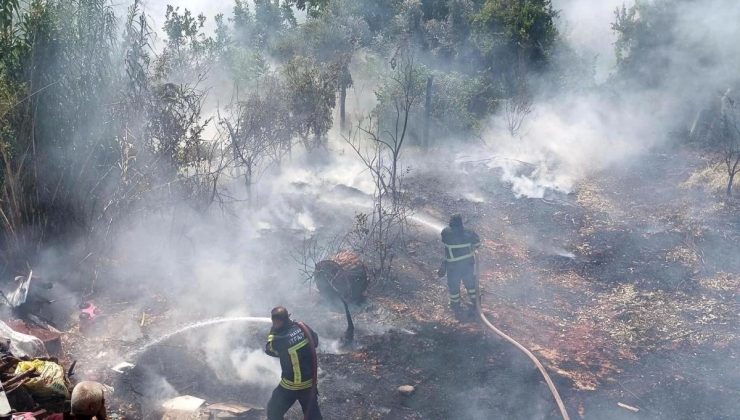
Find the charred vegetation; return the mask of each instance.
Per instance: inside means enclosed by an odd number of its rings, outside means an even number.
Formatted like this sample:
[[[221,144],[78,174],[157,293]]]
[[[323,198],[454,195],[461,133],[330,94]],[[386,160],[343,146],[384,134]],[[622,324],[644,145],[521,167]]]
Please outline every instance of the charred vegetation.
[[[55,285],[31,305],[1,311],[7,327],[36,334],[66,367],[78,359],[74,380],[93,379],[116,385],[109,411],[123,418],[161,418],[162,401],[187,394],[212,403],[264,406],[280,376],[280,364],[264,355],[270,320],[255,318],[282,304],[319,334],[319,402],[327,417],[359,419],[493,418],[558,419],[558,408],[528,360],[476,323],[456,320],[449,306],[447,285],[435,275],[441,261],[440,232],[451,214],[459,213],[482,240],[478,255],[482,310],[488,319],[533,352],[551,375],[572,418],[735,418],[738,412],[738,297],[740,293],[740,111],[738,89],[740,5],[732,0],[583,1],[579,0],[377,1],[344,0],[191,2],[189,8],[139,1],[9,1],[0,4],[0,285],[10,308],[16,276]],[[109,369],[124,360],[136,366],[126,374]],[[18,377],[5,366],[3,380]]]

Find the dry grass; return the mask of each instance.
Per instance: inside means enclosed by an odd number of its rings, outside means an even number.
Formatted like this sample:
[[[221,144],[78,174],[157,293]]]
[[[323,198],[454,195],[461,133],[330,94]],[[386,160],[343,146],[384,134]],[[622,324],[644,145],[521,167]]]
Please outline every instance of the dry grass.
[[[722,163],[711,164],[703,169],[693,172],[686,181],[680,184],[680,188],[691,189],[698,189],[707,193],[722,194],[726,191],[728,179],[726,168],[723,162]],[[736,177],[733,186],[734,191],[740,187],[740,177]]]
[[[582,182],[578,187],[576,199],[577,203],[586,209],[598,213],[600,212],[609,214],[615,216],[621,216],[623,213],[621,209],[609,198],[604,194],[602,189],[594,183],[590,182]]]
[[[736,274],[720,272],[711,277],[706,277],[698,280],[699,284],[705,289],[716,292],[733,293],[735,296],[740,295],[740,275]]]
[[[701,255],[693,248],[686,245],[682,245],[667,251],[665,259],[668,262],[679,263],[683,265],[694,269],[698,269],[701,263]]]
[[[682,292],[650,291],[639,290],[633,284],[619,285],[614,291],[601,294],[595,299],[596,305],[584,308],[579,314],[579,318],[598,322],[602,330],[609,335],[617,346],[634,350],[655,350],[684,343],[701,344],[711,341],[724,341],[724,335],[730,333],[723,328],[707,328],[707,326],[719,327],[736,321],[737,305],[725,296],[715,296],[687,294]],[[705,279],[702,285],[709,285],[715,290],[725,292],[730,288],[738,289],[738,279],[732,279],[729,275],[723,278],[713,280]]]

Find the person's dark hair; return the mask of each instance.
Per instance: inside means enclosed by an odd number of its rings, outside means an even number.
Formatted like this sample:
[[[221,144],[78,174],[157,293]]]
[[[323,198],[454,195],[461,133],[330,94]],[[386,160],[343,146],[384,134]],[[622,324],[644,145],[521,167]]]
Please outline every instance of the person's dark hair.
[[[290,315],[288,311],[285,307],[281,306],[280,306],[273,308],[271,312],[271,318],[274,320],[279,320],[288,321],[290,317]]]
[[[463,223],[462,216],[459,214],[453,214],[450,218],[449,222],[449,226],[453,228],[458,228],[458,229],[463,227]]]

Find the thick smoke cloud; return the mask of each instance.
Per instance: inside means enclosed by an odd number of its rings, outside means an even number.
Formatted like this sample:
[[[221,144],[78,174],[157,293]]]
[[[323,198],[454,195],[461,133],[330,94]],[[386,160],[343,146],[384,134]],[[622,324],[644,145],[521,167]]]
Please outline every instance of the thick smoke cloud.
[[[723,0],[707,0],[699,2],[675,2],[675,24],[667,28],[669,42],[654,51],[663,59],[664,68],[649,70],[661,73],[657,84],[646,84],[644,80],[626,75],[614,74],[597,87],[575,95],[571,93],[534,102],[534,111],[526,120],[520,133],[515,138],[507,133],[502,117],[494,118],[486,137],[494,155],[505,158],[492,160],[492,165],[503,169],[503,180],[511,183],[516,196],[542,197],[548,190],[570,192],[585,175],[625,162],[657,145],[676,140],[677,133],[688,130],[694,116],[716,95],[737,83],[738,77],[735,70],[740,62],[740,27],[730,22],[740,21],[740,3]],[[605,30],[614,20],[614,2],[561,1],[556,4],[560,8],[569,41],[575,46],[597,49],[606,55],[614,50],[606,44],[613,42],[614,36],[605,36]],[[528,162],[532,165],[523,165],[518,161]],[[592,81],[583,80],[585,87]]]
[[[302,237],[320,231],[327,236],[347,230],[354,212],[367,208],[373,188],[363,167],[348,152],[344,155],[316,157],[295,152],[291,162],[263,174],[255,190],[262,205],[255,209],[238,202],[227,211],[203,215],[187,207],[132,225],[117,241],[113,254],[119,257],[119,265],[100,286],[112,288],[117,281],[136,305],[147,306],[146,297],[161,292],[178,298],[170,305],[185,309],[172,325],[215,316],[265,315],[273,305],[286,304],[301,318],[311,321],[325,318],[327,309],[312,307],[301,299],[306,290],[291,254],[299,249]],[[614,76],[613,32],[609,29],[620,1],[557,0],[553,5],[561,11],[561,23],[568,43],[586,57],[598,55],[596,79],[602,87],[538,100],[519,135],[512,137],[506,131],[500,118],[492,118],[484,137],[487,144],[478,154],[494,157],[489,164],[500,169],[516,196],[542,197],[553,191],[569,193],[588,175],[628,161],[671,139],[668,133],[685,125],[707,98],[735,81],[740,55],[740,4],[730,0],[680,2],[674,42],[662,52],[672,59],[660,84],[647,90],[640,86],[639,80],[620,84]],[[258,342],[234,348],[231,330],[218,328],[193,338],[192,347],[205,349],[214,372],[230,372],[220,380],[253,382],[259,386],[273,386],[280,369],[274,360],[262,355]],[[374,105],[373,82],[357,78],[349,103],[350,113],[363,114]],[[233,1],[186,0],[176,4],[207,16],[207,30],[215,13],[229,13]],[[144,8],[152,14],[152,27],[159,32],[163,23],[166,0],[148,0]],[[439,222],[420,214],[415,221],[437,232],[442,227]],[[245,195],[238,179],[228,186],[235,197],[242,200]],[[175,391],[162,379],[157,395],[173,396]],[[418,168],[420,163],[408,154],[404,163]],[[338,186],[357,192],[350,196],[338,193]],[[324,344],[336,351],[336,341],[324,340]],[[219,91],[210,92],[209,100],[217,102]],[[478,197],[473,188],[465,198]],[[592,80],[583,80],[584,86],[592,86]],[[334,145],[341,143],[334,132]]]
[[[634,4],[634,0],[603,0],[599,1],[583,0],[556,0],[552,2],[554,8],[560,12],[560,22],[559,28],[562,34],[566,39],[568,44],[584,56],[596,58],[595,70],[597,81],[604,81],[614,69],[616,61],[613,51],[613,43],[617,39],[611,28],[611,24],[614,20],[614,11],[623,5],[628,7]]]

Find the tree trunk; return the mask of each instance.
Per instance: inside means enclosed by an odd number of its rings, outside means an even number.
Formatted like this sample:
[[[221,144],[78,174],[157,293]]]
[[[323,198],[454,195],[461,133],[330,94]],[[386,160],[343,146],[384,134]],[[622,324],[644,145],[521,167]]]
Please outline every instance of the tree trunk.
[[[727,198],[732,196],[732,189],[735,175],[737,175],[735,173],[731,173],[729,177],[728,183],[726,191]]]
[[[346,94],[347,88],[345,84],[342,84],[340,91],[340,128],[343,132],[346,127]]]
[[[394,153],[392,157],[393,158],[391,176],[391,186],[392,200],[394,205],[398,202],[397,187],[397,172],[398,154]]]
[[[252,169],[251,164],[247,165],[245,177],[245,181],[247,193],[247,199],[248,207],[252,207],[253,203],[252,190],[253,185],[252,184]]]
[[[426,91],[425,109],[424,118],[424,122],[422,142],[422,147],[429,147],[430,143],[429,134],[430,119],[431,115],[432,99],[432,90],[433,76],[429,76],[427,80]]]
[[[732,197],[732,189],[735,175],[738,173],[738,167],[740,164],[740,155],[735,160],[734,164],[730,169],[729,164],[729,159],[728,162],[728,173],[729,177],[728,181],[727,190],[726,192],[728,197]]]

